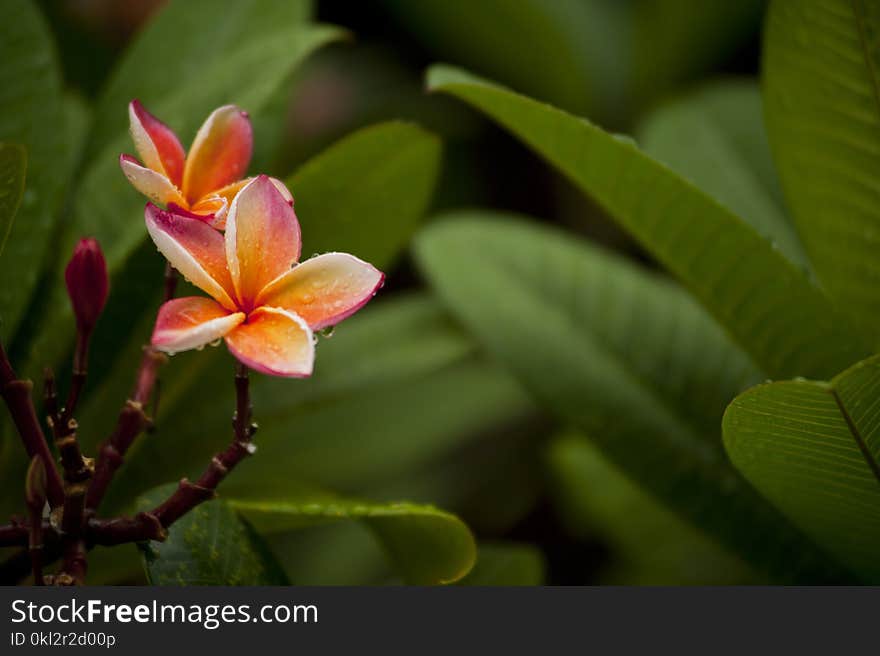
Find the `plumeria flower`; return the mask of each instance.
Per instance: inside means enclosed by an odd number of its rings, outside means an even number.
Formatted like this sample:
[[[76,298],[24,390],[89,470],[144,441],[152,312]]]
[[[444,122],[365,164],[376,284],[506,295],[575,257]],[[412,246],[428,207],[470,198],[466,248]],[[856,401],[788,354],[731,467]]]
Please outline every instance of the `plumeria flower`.
[[[188,297],[171,300],[160,308],[151,342],[156,349],[171,353],[197,348],[224,338],[230,351],[241,362],[257,371],[278,376],[303,377],[311,375],[314,358],[313,331],[335,325],[365,305],[383,283],[384,275],[373,266],[347,253],[326,253],[297,264],[301,250],[300,229],[294,210],[270,179],[262,174],[246,185],[230,204],[224,235],[203,222],[176,211],[164,211],[150,203],[145,210],[147,228],[158,249],[179,272],[213,298]]]
[[[153,202],[184,214],[188,212],[218,229],[224,229],[228,207],[235,196],[253,178],[244,178],[253,151],[253,133],[248,114],[234,105],[226,105],[214,110],[200,128],[187,154],[173,131],[147,111],[137,99],[129,103],[130,131],[141,162],[129,155],[120,154],[120,166],[130,183]],[[272,180],[290,205],[294,200],[286,188],[280,181]]]

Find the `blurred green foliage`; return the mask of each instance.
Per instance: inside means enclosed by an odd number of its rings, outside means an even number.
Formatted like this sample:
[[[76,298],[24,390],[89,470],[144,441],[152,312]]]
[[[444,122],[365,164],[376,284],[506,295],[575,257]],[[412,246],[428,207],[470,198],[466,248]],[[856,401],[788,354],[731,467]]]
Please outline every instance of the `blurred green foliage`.
[[[876,486],[880,477],[880,373],[872,355],[880,291],[875,260],[880,187],[873,180],[880,137],[878,86],[880,15],[870,3],[839,0],[777,0],[768,8],[759,0],[500,0],[343,3],[297,0],[182,1],[134,3],[4,0],[0,49],[0,245],[0,336],[22,373],[36,379],[49,364],[66,380],[73,333],[60,273],[74,238],[98,236],[112,272],[112,298],[93,342],[89,386],[77,417],[88,453],[111,431],[153,321],[164,268],[139,218],[143,202],[117,170],[117,155],[130,150],[125,103],[137,96],[187,141],[214,106],[234,102],[251,112],[257,141],[252,169],[285,179],[295,195],[306,253],[343,249],[388,272],[386,287],[368,308],[319,343],[315,376],[301,382],[253,376],[258,452],[222,484],[221,497],[180,521],[164,544],[93,551],[92,582],[366,584],[452,582],[473,585],[842,582],[878,580]],[[163,371],[156,430],[137,442],[109,493],[105,512],[130,512],[182,476],[192,476],[229,440],[233,406],[232,359],[223,349],[177,355]],[[0,413],[1,512],[20,512],[25,459],[8,418]],[[797,380],[748,388],[766,379],[805,376],[831,382]]]

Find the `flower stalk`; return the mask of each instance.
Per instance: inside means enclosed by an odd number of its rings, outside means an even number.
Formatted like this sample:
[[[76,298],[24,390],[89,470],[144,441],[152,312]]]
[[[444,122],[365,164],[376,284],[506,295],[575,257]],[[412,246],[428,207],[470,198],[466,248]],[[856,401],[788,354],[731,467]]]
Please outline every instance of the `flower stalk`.
[[[86,514],[90,516],[96,513],[116,472],[123,465],[125,455],[138,436],[153,422],[145,410],[157,383],[159,369],[167,360],[167,356],[150,347],[145,347],[140,366],[137,375],[134,390],[121,411],[114,431],[102,444],[99,449],[94,478],[86,496]]]
[[[31,461],[26,478],[25,497],[29,519],[28,542],[28,551],[30,556],[33,576],[35,585],[40,586],[45,584],[42,567],[43,553],[43,545],[42,530],[43,526],[42,517],[46,502],[46,471],[42,461],[39,457],[34,457]]]

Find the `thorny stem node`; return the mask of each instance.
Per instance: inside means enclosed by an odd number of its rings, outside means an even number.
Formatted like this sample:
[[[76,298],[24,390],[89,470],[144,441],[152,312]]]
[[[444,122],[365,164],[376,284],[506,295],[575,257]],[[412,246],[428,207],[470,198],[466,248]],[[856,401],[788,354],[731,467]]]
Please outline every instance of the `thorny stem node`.
[[[61,523],[64,560],[62,575],[55,577],[55,584],[83,584],[87,570],[86,549],[83,533],[85,528],[85,496],[94,472],[94,464],[91,459],[83,457],[77,437],[78,425],[73,415],[86,379],[89,334],[79,330],[78,334],[71,387],[66,406],[62,411],[58,407],[54,376],[51,370],[47,370],[45,382],[45,401],[48,424],[52,431],[64,472],[64,497]]]

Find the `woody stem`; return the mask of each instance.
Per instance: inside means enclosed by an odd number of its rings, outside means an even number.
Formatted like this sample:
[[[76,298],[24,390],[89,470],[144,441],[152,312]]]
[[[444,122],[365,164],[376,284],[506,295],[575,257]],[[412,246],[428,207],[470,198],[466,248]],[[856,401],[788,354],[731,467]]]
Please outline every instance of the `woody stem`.
[[[34,407],[31,393],[33,386],[31,381],[18,379],[5,351],[0,342],[0,395],[4,400],[29,457],[39,456],[43,461],[47,477],[47,497],[52,508],[61,506],[64,498],[61,477],[48,446]]]
[[[244,459],[255,451],[252,439],[256,429],[252,421],[252,408],[250,396],[248,368],[239,364],[235,374],[236,409],[233,419],[234,438],[227,448],[214,456],[208,466],[197,481],[181,480],[176,490],[163,502],[150,511],[141,513],[131,518],[120,518],[109,521],[94,519],[89,523],[90,535],[96,544],[109,545],[150,539],[162,540],[166,537],[168,528],[181,517],[203,502],[216,497],[216,489],[225,477]]]

